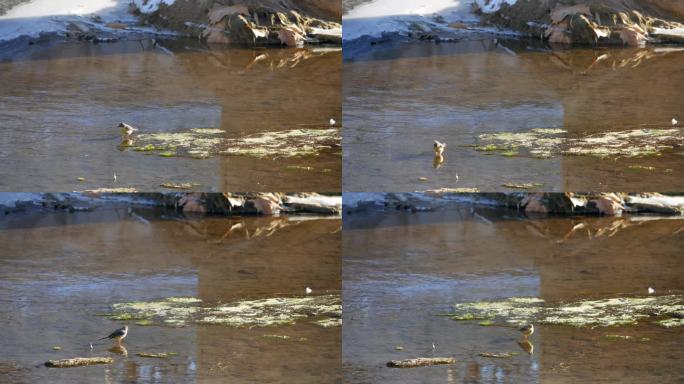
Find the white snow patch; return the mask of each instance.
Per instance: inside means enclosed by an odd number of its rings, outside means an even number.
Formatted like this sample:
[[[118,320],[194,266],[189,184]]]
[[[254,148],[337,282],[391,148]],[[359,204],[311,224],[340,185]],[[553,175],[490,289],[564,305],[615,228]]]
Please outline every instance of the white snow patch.
[[[169,6],[174,4],[175,0],[133,0],[133,2],[138,8],[142,13],[151,13],[157,11],[161,4],[165,4]]]
[[[443,12],[447,9],[461,6],[469,1],[447,0],[425,0],[421,1],[409,0],[376,0],[369,3],[365,3],[351,10],[348,14],[344,16],[345,20],[349,19],[378,17],[404,15],[418,15],[423,16],[435,14]]]
[[[42,194],[38,193],[0,193],[0,207],[15,208],[17,204],[27,203],[31,203],[35,205],[39,205],[42,200]]]
[[[98,13],[108,8],[120,6],[120,1],[116,0],[91,0],[87,1],[79,0],[35,0],[30,2],[21,4],[10,10],[7,14],[3,15],[0,19],[29,18],[62,15],[77,15],[79,16]]]
[[[416,23],[436,27],[446,28],[446,25],[434,22],[433,17],[440,16],[448,23],[457,21],[464,22],[475,22],[479,19],[469,11],[472,0],[425,0],[418,2],[414,0],[376,0],[353,9],[348,14],[343,16],[343,41],[349,41],[366,35],[378,38],[384,32],[391,32],[406,33],[412,23]]]
[[[285,196],[283,200],[286,203],[291,204],[314,205],[318,205],[322,207],[328,207],[337,209],[341,209],[342,205],[342,196],[309,195],[304,197],[290,196]]]
[[[87,1],[79,0],[35,0],[16,6],[0,17],[0,41],[9,40],[22,36],[38,37],[41,32],[55,33],[62,33],[66,32],[67,25],[72,22],[79,22],[89,26],[95,25],[89,17],[96,15],[100,17],[103,23],[116,21],[129,22],[136,22],[135,16],[128,14],[128,6],[131,0],[91,0]]]
[[[684,34],[684,28],[672,28],[670,29],[666,28],[654,27],[653,30],[653,34]]]
[[[517,0],[475,0],[475,2],[481,10],[485,13],[491,13],[499,11],[502,5],[505,4],[512,5],[516,4]]]
[[[12,40],[21,36],[37,37],[42,33],[65,33],[69,24],[75,22],[81,23],[90,27],[96,26],[90,17],[99,16],[102,20],[102,24],[97,25],[100,29],[105,29],[104,24],[111,22],[122,22],[132,24],[137,23],[137,18],[129,13],[129,5],[133,3],[139,8],[142,13],[148,13],[156,11],[162,3],[170,5],[176,0],[49,0],[35,0],[19,5],[11,9],[4,15],[0,16],[0,41]],[[144,32],[153,31],[150,27],[144,28],[131,28],[131,30]]]
[[[345,192],[343,194],[342,203],[344,207],[351,208],[355,208],[362,204],[368,204],[383,205],[383,204],[388,193],[357,192]]]

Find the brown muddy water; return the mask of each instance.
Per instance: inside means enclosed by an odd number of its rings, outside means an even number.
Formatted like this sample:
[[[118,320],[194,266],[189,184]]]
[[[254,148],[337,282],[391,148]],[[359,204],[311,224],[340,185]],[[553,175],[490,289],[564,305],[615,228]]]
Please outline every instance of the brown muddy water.
[[[493,301],[516,297],[542,298],[549,305],[578,300],[624,297],[648,297],[648,286],[656,290],[655,295],[681,295],[684,291],[681,250],[684,245],[684,220],[649,216],[616,218],[572,217],[525,218],[517,213],[463,206],[434,212],[412,213],[396,211],[350,214],[344,218],[343,251],[343,379],[350,383],[505,383],[568,383],[572,382],[641,383],[648,382],[681,383],[684,335],[679,327],[666,328],[656,324],[649,317],[638,319],[638,325],[586,328],[535,323],[535,333],[529,338],[533,354],[528,354],[529,345],[519,345],[520,334],[497,319],[494,326],[480,326],[478,321],[456,321],[441,314],[452,313],[457,303]],[[431,356],[456,358],[457,364],[407,369],[388,368],[385,364],[391,360]],[[484,358],[477,354],[486,353],[514,353],[510,358]],[[633,338],[612,340],[607,335],[631,336]],[[570,233],[572,227],[582,223],[583,229]]]
[[[196,144],[227,140],[280,131],[330,129],[329,118],[341,121],[341,51],[327,48],[305,49],[286,49],[206,47],[186,40],[163,41],[158,47],[150,40],[100,44],[81,42],[38,43],[0,61],[0,127],[4,133],[0,141],[0,190],[23,191],[68,191],[98,188],[132,187],[144,191],[160,190],[161,183],[193,183],[196,190],[239,190],[262,191],[340,190],[341,157],[339,145],[296,156],[279,153],[262,156],[216,154],[222,150],[230,150],[230,144],[213,144],[212,153],[190,156],[170,148],[157,151],[134,150],[136,135],[132,143],[123,143],[117,126],[122,120],[140,129],[139,135],[193,133],[192,129],[212,129],[207,137],[200,137]]]
[[[340,295],[340,220],[315,217],[263,218],[186,218],[161,211],[121,207],[90,212],[38,212],[7,215],[0,220],[0,320],[3,325],[3,335],[0,339],[0,382],[25,383],[88,383],[109,382],[166,383],[283,382],[308,383],[340,382],[341,330],[339,326],[325,328],[308,319],[298,319],[291,325],[237,327],[192,323],[179,327],[157,324],[142,326],[136,320],[122,321],[102,316],[113,304],[135,301],[150,301],[175,297],[201,298],[203,305],[279,297],[303,297],[306,286],[313,288],[313,295]],[[47,368],[42,365],[49,359],[110,355],[115,364],[65,369]],[[96,340],[125,324],[130,327],[124,350],[111,349],[114,343]],[[144,358],[136,355],[140,353],[174,352],[167,358]]]
[[[486,191],[505,190],[503,183],[537,183],[541,191],[684,190],[683,145],[684,87],[684,52],[681,48],[661,47],[638,49],[609,48],[554,50],[538,46],[536,42],[485,39],[446,44],[422,43],[387,43],[343,62],[344,148],[344,191],[412,191],[443,187],[470,187]],[[528,148],[507,148],[503,150],[488,150],[479,135],[495,133],[526,133],[534,129],[562,129],[561,139],[599,139],[610,132],[626,132],[644,129],[670,129],[673,116],[680,120],[674,140],[656,149],[648,138],[638,143],[648,154],[638,157],[574,155],[556,152],[539,156],[530,153]],[[438,168],[433,167],[432,140],[446,141],[445,162]],[[616,142],[610,140],[591,149],[609,149]]]

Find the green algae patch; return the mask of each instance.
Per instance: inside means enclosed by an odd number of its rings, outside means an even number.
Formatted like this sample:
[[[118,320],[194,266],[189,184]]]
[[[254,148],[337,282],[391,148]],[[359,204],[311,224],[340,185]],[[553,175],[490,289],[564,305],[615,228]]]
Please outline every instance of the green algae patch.
[[[166,299],[166,301],[171,303],[186,304],[197,304],[202,302],[202,300],[197,298],[187,297],[171,297]]]
[[[540,187],[544,185],[540,183],[505,183],[501,185],[503,187],[511,189],[532,189]]]
[[[302,171],[310,171],[314,170],[314,168],[309,166],[303,166],[294,165],[290,166],[288,166],[285,168],[289,170]]]
[[[310,319],[312,323],[324,327],[341,326],[341,300],[339,295],[324,295],[322,296],[290,297],[279,297],[255,300],[246,300],[212,306],[206,306],[200,299],[184,297],[173,297],[157,301],[120,303],[112,305],[112,312],[107,316],[113,320],[140,320],[137,325],[158,325],[172,327],[182,327],[191,324],[213,324],[237,327],[264,327],[295,324],[297,320]]]
[[[506,319],[507,322],[517,324],[524,324],[537,315],[540,311],[543,300],[532,298],[510,298],[502,301],[490,302],[484,301],[480,302],[460,303],[455,305],[452,319],[455,317],[472,317],[473,320],[478,319]]]
[[[656,321],[655,323],[666,328],[679,327],[684,325],[684,319],[678,318],[669,318],[671,319],[667,319]]]
[[[500,149],[497,145],[491,144],[486,144],[488,145],[477,146],[475,147],[477,151],[488,152],[492,152],[500,150]]]
[[[217,324],[235,327],[263,327],[294,324],[297,320],[301,319],[317,317],[319,321],[331,319],[339,319],[341,315],[341,301],[339,295],[326,295],[320,296],[294,297],[290,298],[280,297],[256,300],[248,300],[225,304],[204,311],[204,315],[197,322],[201,324]]]
[[[149,326],[154,324],[155,323],[151,320],[147,319],[143,320],[141,320],[136,322],[135,324],[139,326]]]
[[[480,326],[491,326],[495,325],[494,321],[490,320],[479,321],[478,324]]]
[[[587,300],[570,303],[547,309],[545,316],[539,323],[568,325],[578,327],[598,327],[632,325],[636,325],[639,319],[646,318],[654,315],[659,316],[674,312],[684,304],[684,298],[679,295],[653,297],[617,298],[598,300]]]
[[[192,189],[201,185],[197,183],[163,183],[159,185],[161,188],[170,189]]]
[[[446,316],[449,316],[451,320],[458,321],[462,321],[483,320],[489,320],[488,318],[482,317],[477,316],[471,313],[466,313],[464,314],[455,316],[450,314],[446,314]]]
[[[274,339],[287,340],[291,339],[291,337],[286,335],[266,334],[265,334],[261,336],[264,338],[270,339]]]
[[[534,129],[526,132],[505,132],[485,134],[480,135],[478,139],[481,145],[477,150],[498,151],[502,153],[517,152],[523,149],[533,156],[550,156],[563,142],[562,136],[565,132],[564,130],[550,129]]]
[[[157,149],[154,145],[150,144],[146,145],[137,147],[133,146],[132,147],[134,151],[143,152],[148,152],[157,150]]]
[[[167,324],[173,324],[177,326],[181,326],[186,325],[187,321],[198,311],[197,303],[202,302],[192,298],[177,298],[174,297],[159,301],[145,302],[140,301],[125,303],[120,303],[112,305],[112,314],[109,319],[116,320],[146,320],[150,321],[157,320],[162,321]]]
[[[145,352],[140,352],[135,354],[137,355],[137,356],[145,358],[156,358],[160,359],[167,358],[171,356],[176,355],[176,353],[170,352],[151,353]]]
[[[282,131],[260,133],[237,138],[226,137],[226,133],[222,129],[210,128],[196,128],[180,132],[165,132],[141,134],[137,136],[136,144],[131,147],[134,151],[154,153],[162,157],[187,157],[199,159],[204,159],[221,155],[232,156],[246,156],[260,158],[282,158],[306,156],[314,156],[326,150],[339,147],[341,142],[340,130],[335,128],[319,129],[298,129]]]
[[[603,336],[603,338],[608,341],[631,341],[646,342],[650,341],[650,338],[646,337],[642,337],[638,338],[633,336],[626,335],[612,334],[608,334]]]
[[[262,133],[244,137],[240,139],[232,139],[226,142],[226,149],[221,150],[219,154],[228,155],[242,155],[260,158],[275,158],[309,156],[316,155],[325,150],[329,150],[340,146],[341,140],[340,131],[337,129],[296,129],[286,131]]]
[[[637,165],[627,166],[626,170],[632,172],[652,171],[655,171],[656,169],[655,167],[649,166],[647,166]]]
[[[476,150],[496,153],[506,156],[523,151],[535,158],[548,158],[564,155],[587,156],[610,159],[655,156],[659,155],[665,151],[681,147],[684,139],[684,132],[681,128],[661,129],[640,129],[606,132],[580,137],[569,137],[564,129],[536,129],[520,132],[506,132],[483,134],[479,136]]]
[[[604,327],[634,325],[640,320],[653,317],[674,316],[681,312],[684,307],[684,295],[668,295],[667,296],[631,297],[622,297],[598,300],[584,300],[566,303],[560,303],[553,305],[536,298],[511,298],[500,301],[461,303],[455,305],[452,317],[474,318],[481,317],[494,319],[517,325],[532,323],[559,325],[578,327]],[[655,323],[665,327],[669,327],[682,325],[682,319],[676,318],[657,321]]]
[[[478,356],[489,358],[510,358],[516,356],[521,354],[518,352],[504,352],[500,353],[482,352],[483,353],[478,353]]]
[[[624,335],[611,334],[607,335],[604,335],[604,339],[608,340],[609,341],[631,340],[634,339],[633,336]]]
[[[120,321],[137,320],[146,320],[147,316],[128,313],[119,313],[114,315],[112,315],[108,317],[112,320]]]
[[[314,325],[315,324],[324,328],[326,328],[337,327],[342,326],[342,319],[340,318],[325,318],[327,319],[323,319],[314,321]]]

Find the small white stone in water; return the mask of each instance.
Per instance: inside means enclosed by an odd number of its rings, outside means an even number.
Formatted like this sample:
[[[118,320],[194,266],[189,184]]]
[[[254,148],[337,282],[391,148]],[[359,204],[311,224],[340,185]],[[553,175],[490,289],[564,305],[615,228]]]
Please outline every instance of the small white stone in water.
[[[336,124],[336,120],[332,118],[331,117],[329,121],[331,126],[334,126]]]
[[[436,346],[434,342],[433,341],[432,346],[433,351],[436,350]]]
[[[311,289],[308,287],[306,287],[305,291],[307,295],[312,293],[312,289]]]
[[[676,118],[673,117],[671,121],[673,126],[677,125],[678,124],[678,120],[677,122]]]
[[[115,172],[113,175],[113,179],[116,183],[117,179],[117,176]]]
[[[91,342],[90,345],[90,350],[93,350],[93,346]]]
[[[654,294],[655,292],[655,290],[653,288],[649,287],[648,290],[648,294]]]

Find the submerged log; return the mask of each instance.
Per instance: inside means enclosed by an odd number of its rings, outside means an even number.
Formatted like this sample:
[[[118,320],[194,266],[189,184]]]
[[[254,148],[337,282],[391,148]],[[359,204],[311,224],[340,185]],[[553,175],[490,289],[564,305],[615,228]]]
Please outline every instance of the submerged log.
[[[411,368],[427,366],[436,365],[448,364],[452,364],[456,363],[455,358],[449,357],[435,357],[433,358],[417,358],[401,360],[393,360],[387,363],[387,366],[393,368]]]
[[[115,361],[111,358],[107,357],[92,357],[88,358],[79,357],[75,358],[58,360],[48,360],[45,364],[45,366],[55,368],[67,368],[85,366],[97,364],[111,364]]]

